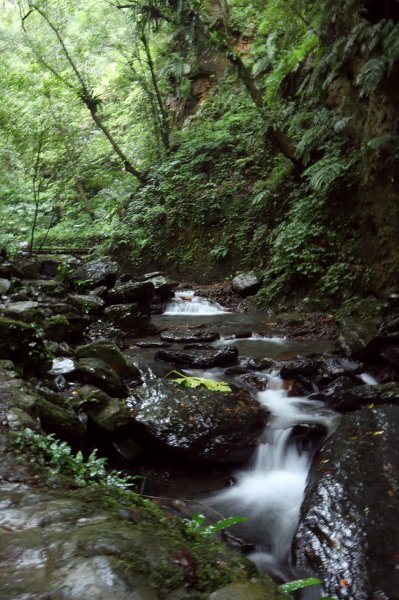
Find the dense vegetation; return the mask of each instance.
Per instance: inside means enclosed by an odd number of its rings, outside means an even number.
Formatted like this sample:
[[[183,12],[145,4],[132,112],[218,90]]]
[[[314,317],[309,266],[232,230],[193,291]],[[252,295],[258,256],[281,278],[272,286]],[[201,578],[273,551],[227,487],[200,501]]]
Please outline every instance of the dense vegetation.
[[[255,267],[266,279],[258,300],[265,305],[311,295],[317,306],[353,306],[353,297],[366,296],[377,308],[394,284],[398,265],[397,242],[399,227],[398,192],[399,127],[396,99],[399,53],[399,9],[396,1],[346,0],[330,3],[319,0],[184,0],[35,0],[4,1],[1,29],[0,152],[3,167],[0,176],[1,243],[12,246],[25,239],[33,246],[91,246],[112,252],[137,269],[159,267],[200,280],[227,276],[239,269]]]

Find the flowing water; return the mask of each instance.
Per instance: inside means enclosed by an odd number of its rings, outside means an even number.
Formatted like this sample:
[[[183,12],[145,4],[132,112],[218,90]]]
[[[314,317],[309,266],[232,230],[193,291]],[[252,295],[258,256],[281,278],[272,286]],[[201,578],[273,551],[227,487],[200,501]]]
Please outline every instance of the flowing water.
[[[235,525],[232,530],[235,535],[253,544],[255,549],[249,556],[261,571],[277,573],[291,562],[291,544],[299,519],[299,513],[314,448],[304,447],[297,443],[292,435],[294,426],[300,424],[318,424],[331,431],[337,418],[336,413],[325,408],[322,403],[302,397],[289,397],[280,378],[269,370],[267,390],[256,394],[257,399],[270,411],[271,417],[264,432],[262,442],[258,447],[250,465],[235,474],[235,484],[202,500],[206,504],[226,517],[235,515],[248,517],[248,521]],[[222,309],[185,292],[176,301],[169,304],[162,318],[164,327],[188,322],[187,317],[196,315],[195,322],[202,313],[209,317],[200,322],[218,330],[222,338],[213,344],[216,346],[231,344],[236,345],[242,357],[292,358],[298,355],[331,350],[329,342],[304,342],[293,341],[262,331],[262,327],[269,330],[271,323],[263,316],[221,313]],[[223,379],[223,369],[212,369],[207,371],[191,371],[205,377]],[[239,329],[248,329],[251,333],[236,337]]]
[[[167,304],[164,311],[165,315],[183,314],[188,315],[198,315],[196,316],[218,314],[227,312],[218,304],[214,302],[211,302],[204,298],[196,295],[193,291],[188,290],[184,291],[176,292],[175,297],[171,298]]]

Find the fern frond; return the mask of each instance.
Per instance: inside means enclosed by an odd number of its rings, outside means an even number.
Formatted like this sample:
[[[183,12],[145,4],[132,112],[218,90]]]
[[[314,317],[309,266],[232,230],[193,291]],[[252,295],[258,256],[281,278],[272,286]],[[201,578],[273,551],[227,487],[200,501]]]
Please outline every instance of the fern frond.
[[[367,96],[376,89],[385,75],[387,68],[387,61],[383,58],[371,58],[362,68],[355,82],[361,87],[360,97]]]
[[[304,176],[308,179],[311,186],[316,192],[327,193],[336,181],[338,179],[344,175],[350,166],[350,162],[341,158],[334,156],[327,156],[312,165],[304,171]]]

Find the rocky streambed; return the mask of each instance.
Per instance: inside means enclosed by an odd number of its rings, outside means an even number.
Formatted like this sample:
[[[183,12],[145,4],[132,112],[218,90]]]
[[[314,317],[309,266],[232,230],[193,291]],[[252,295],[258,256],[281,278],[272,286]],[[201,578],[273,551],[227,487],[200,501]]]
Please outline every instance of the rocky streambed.
[[[67,256],[31,258],[0,262],[0,330],[1,468],[2,510],[1,524],[4,598],[105,598],[169,599],[285,598],[265,574],[271,573],[280,581],[313,574],[325,579],[324,591],[335,598],[394,599],[398,596],[398,458],[395,444],[398,426],[397,405],[399,398],[399,316],[394,306],[383,324],[340,322],[325,314],[270,316],[199,309],[191,312],[193,294],[181,291],[178,297],[189,309],[166,310],[179,285],[158,272],[136,277],[121,272],[117,263],[105,258],[86,262]],[[26,429],[56,435],[87,457],[95,447],[116,467],[145,478],[133,483],[133,491],[79,484],[17,454],[13,440],[17,432]],[[211,522],[231,514],[252,517],[252,523],[237,525],[222,536],[234,550],[188,530],[181,520],[201,511]],[[302,472],[294,504],[284,505],[282,497],[270,498],[277,472],[279,485],[293,464]],[[184,387],[173,372],[229,383],[230,391]],[[267,471],[245,497],[242,493],[255,473],[254,457],[263,453]],[[244,297],[258,288],[223,290],[223,297],[230,293],[230,306],[241,305]],[[227,484],[232,487],[233,505],[218,502]],[[284,540],[285,549],[275,554],[275,540]],[[289,512],[289,535],[284,529]],[[271,466],[270,456],[281,452]],[[271,533],[273,519],[280,527]]]

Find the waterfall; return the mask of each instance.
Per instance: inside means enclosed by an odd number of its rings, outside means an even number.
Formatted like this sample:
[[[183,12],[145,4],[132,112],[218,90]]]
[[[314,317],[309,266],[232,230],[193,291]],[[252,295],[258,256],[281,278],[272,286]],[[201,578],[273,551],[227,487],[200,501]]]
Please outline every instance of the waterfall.
[[[258,400],[272,412],[271,420],[264,433],[264,439],[258,448],[249,468],[236,474],[237,484],[207,499],[208,504],[227,516],[235,515],[248,517],[248,521],[235,526],[233,533],[255,544],[256,550],[250,557],[262,569],[267,564],[281,565],[290,563],[291,542],[297,526],[311,457],[309,452],[301,451],[291,438],[292,429],[295,424],[304,423],[320,423],[330,428],[335,414],[322,408],[321,403],[301,398],[289,398],[280,378],[270,376],[270,389],[258,394]]]
[[[175,296],[166,305],[163,314],[168,315],[183,314],[189,316],[197,316],[217,314],[226,313],[222,306],[215,302],[212,302],[200,296],[196,296],[194,291],[187,290],[189,291],[184,291],[176,292]]]

